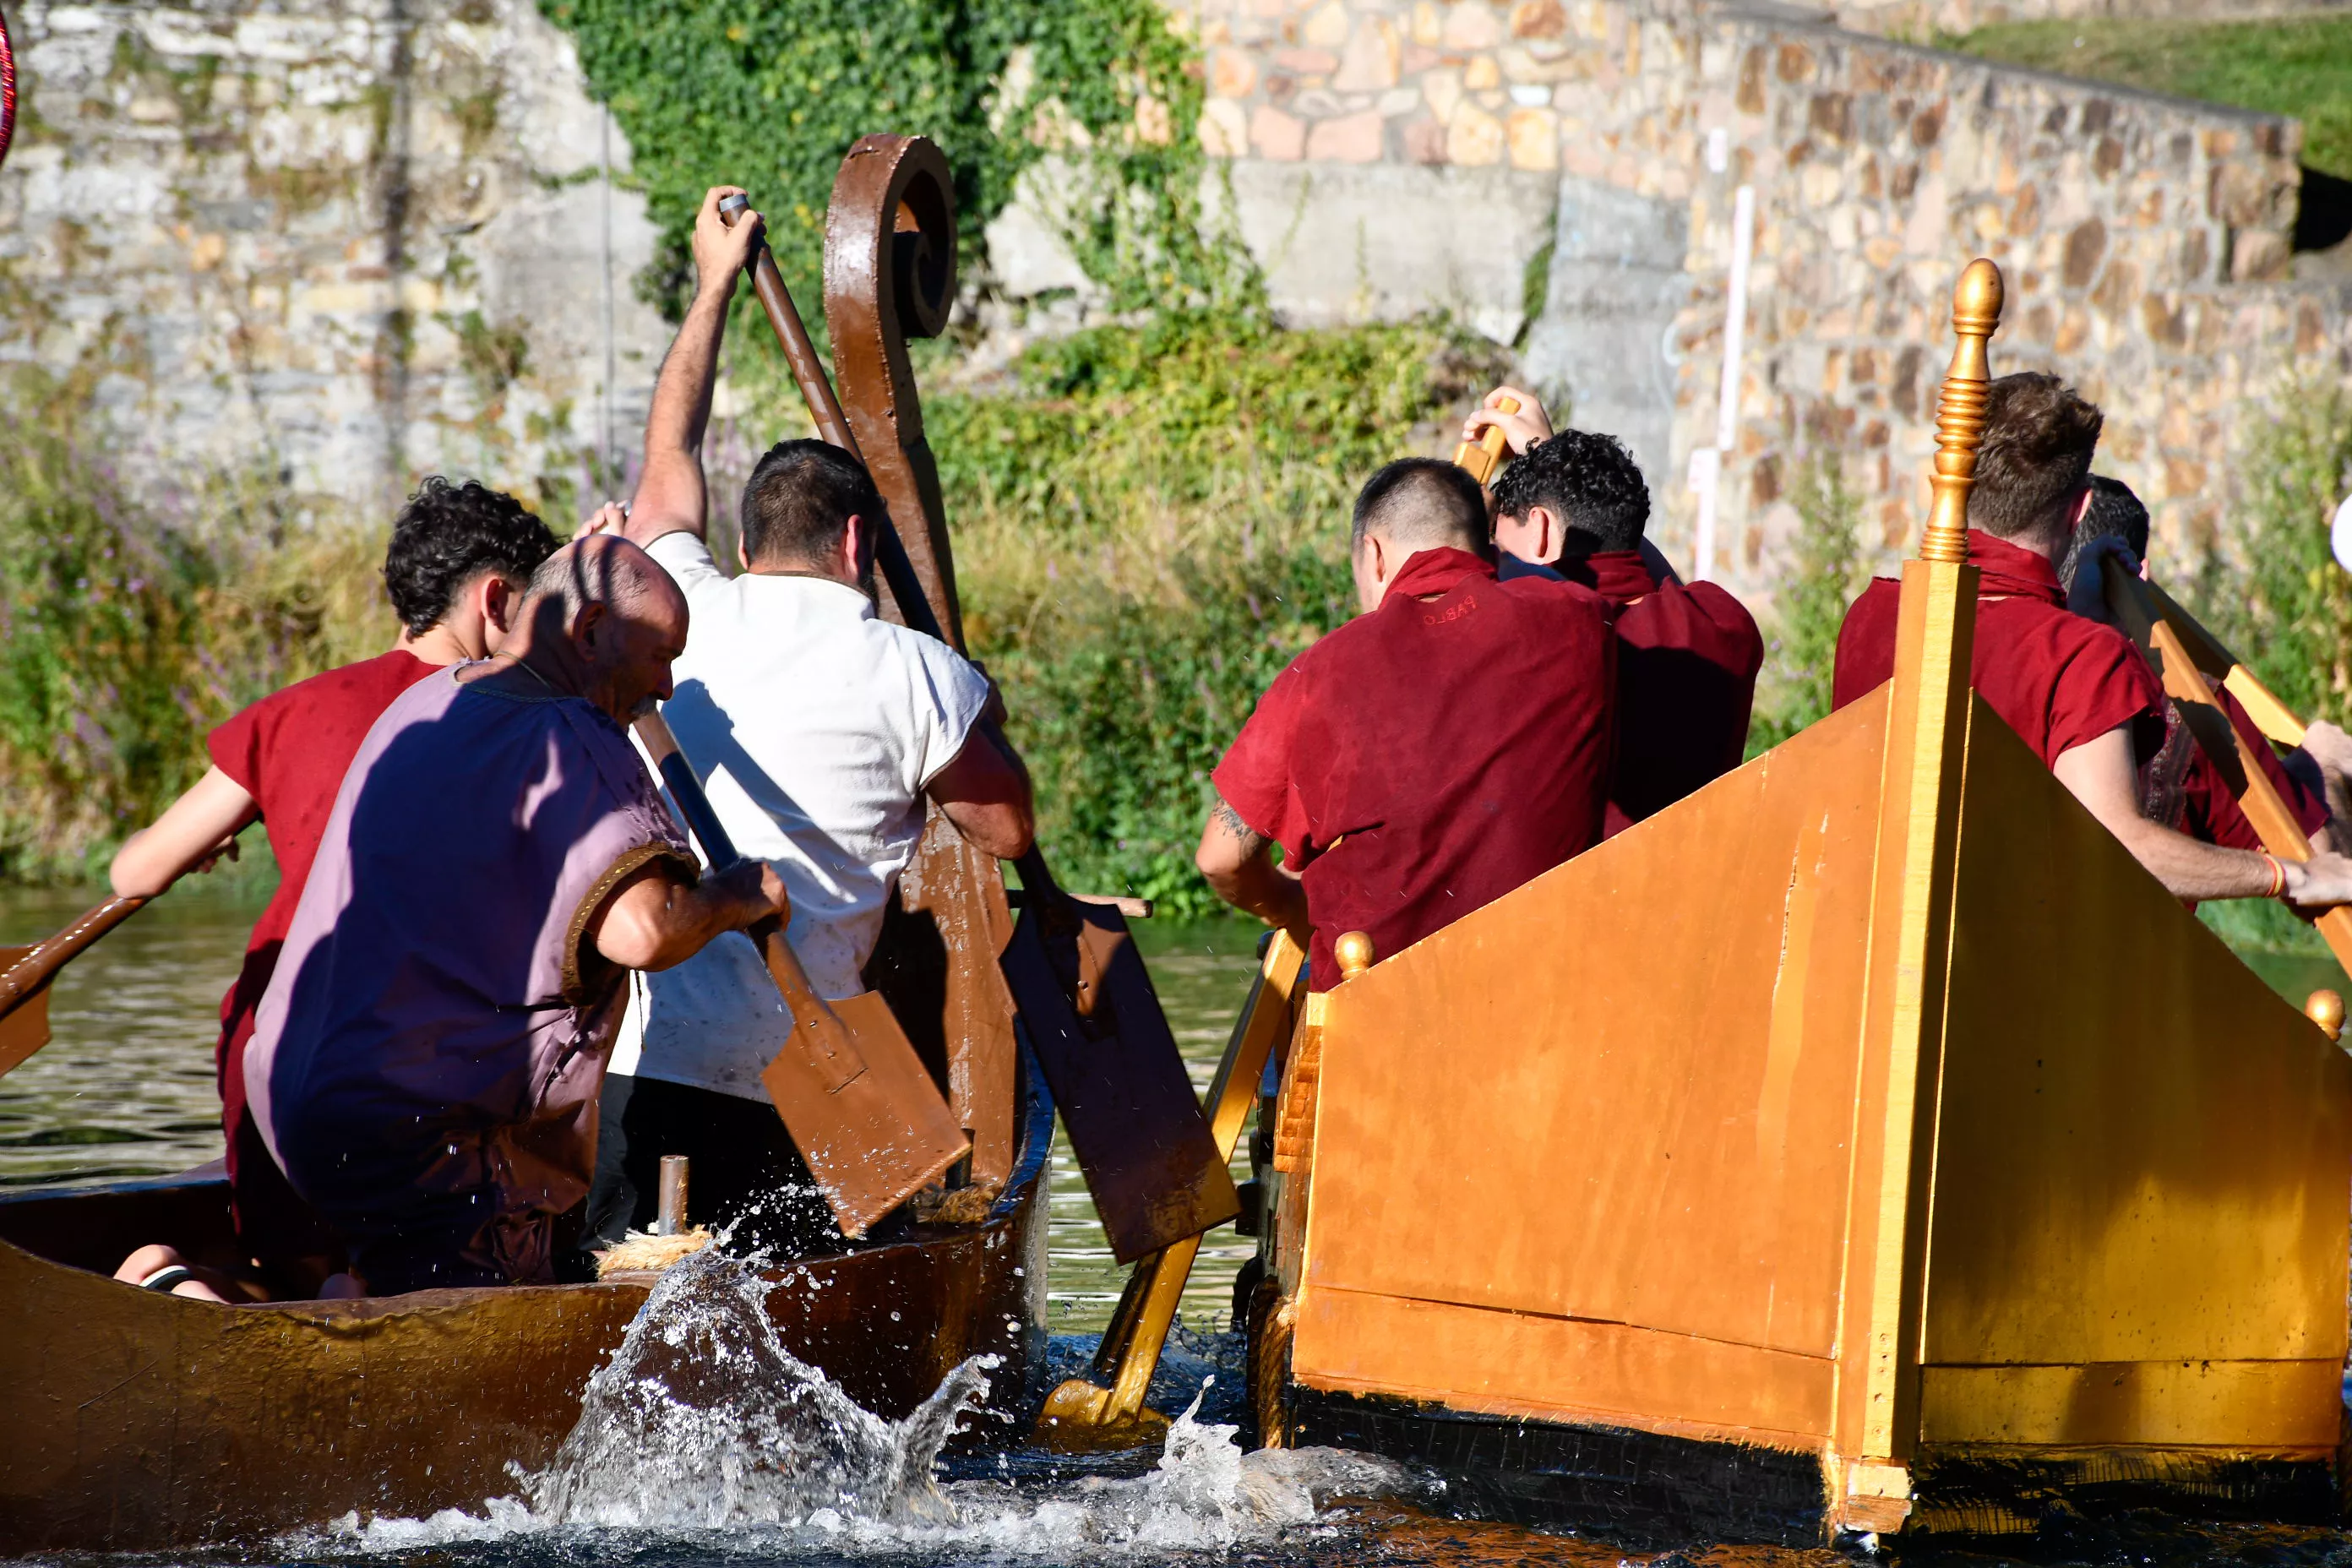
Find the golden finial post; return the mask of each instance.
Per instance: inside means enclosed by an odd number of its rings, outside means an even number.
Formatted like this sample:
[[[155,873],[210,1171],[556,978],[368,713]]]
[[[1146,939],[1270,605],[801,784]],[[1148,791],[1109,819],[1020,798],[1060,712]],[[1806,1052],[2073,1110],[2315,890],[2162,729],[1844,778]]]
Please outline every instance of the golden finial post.
[[[1936,423],[1937,444],[1932,478],[1933,501],[1920,552],[1921,560],[1958,565],[1967,562],[1967,505],[1984,431],[1990,374],[1988,343],[1999,326],[2005,287],[1998,266],[1979,257],[1965,269],[1953,291],[1952,324],[1956,338],[1953,354],[1939,392]]]
[[[1334,956],[1339,969],[1341,981],[1351,980],[1365,972],[1374,962],[1374,946],[1369,935],[1361,931],[1349,931],[1338,938],[1334,944]]]
[[[2305,1005],[2306,1016],[2325,1032],[2331,1040],[2340,1041],[2346,1019],[2346,1003],[2336,991],[2323,988],[2311,992]]]

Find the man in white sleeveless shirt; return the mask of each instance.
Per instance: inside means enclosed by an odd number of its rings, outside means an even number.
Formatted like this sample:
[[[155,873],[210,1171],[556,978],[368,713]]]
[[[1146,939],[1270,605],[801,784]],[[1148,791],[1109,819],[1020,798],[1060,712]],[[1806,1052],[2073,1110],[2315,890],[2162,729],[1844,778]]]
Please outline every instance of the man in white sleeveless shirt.
[[[722,574],[706,542],[706,488],[700,457],[727,306],[760,226],[751,214],[730,230],[717,216],[725,186],[708,194],[694,235],[698,292],[659,375],[647,432],[645,467],[625,530],[676,578],[692,607],[691,627],[665,716],[739,853],[771,863],[791,894],[790,941],[823,995],[856,994],[896,882],[922,835],[927,795],[979,849],[1007,859],[1026,851],[1034,824],[1026,772],[978,723],[996,701],[986,677],[942,641],[880,619],[873,595],[874,545],[884,506],[866,469],[851,456],[814,440],[782,441],[761,458],[740,499],[740,576]],[[606,1240],[651,1220],[659,1156],[689,1155],[693,1217],[787,1249],[827,1244],[836,1233],[759,1078],[788,1037],[791,1023],[752,942],[738,931],[683,963],[638,982],[608,1076],[591,1230]]]

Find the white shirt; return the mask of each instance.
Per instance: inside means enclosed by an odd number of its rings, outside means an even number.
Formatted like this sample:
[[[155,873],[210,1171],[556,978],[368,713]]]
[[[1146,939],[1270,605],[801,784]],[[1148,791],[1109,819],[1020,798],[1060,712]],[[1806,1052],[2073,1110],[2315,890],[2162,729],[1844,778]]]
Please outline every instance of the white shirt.
[[[675,691],[663,714],[739,854],[768,860],[788,888],[793,906],[787,935],[820,994],[834,999],[865,990],[859,973],[877,940],[887,902],[924,828],[923,790],[959,753],[989,700],[986,678],[940,640],[882,620],[858,589],[821,577],[720,574],[703,541],[673,531],[648,547],[686,595],[691,611],[687,648],[673,668]],[[734,931],[673,969],[637,975],[610,1069],[764,1101],[759,1074],[787,1040],[792,1022],[753,943]]]

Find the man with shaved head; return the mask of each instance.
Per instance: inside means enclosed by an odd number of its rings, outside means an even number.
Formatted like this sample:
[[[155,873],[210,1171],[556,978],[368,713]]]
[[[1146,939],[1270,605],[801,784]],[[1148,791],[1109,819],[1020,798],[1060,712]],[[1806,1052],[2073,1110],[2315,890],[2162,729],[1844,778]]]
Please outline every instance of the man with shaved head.
[[[670,664],[685,643],[688,607],[676,584],[638,546],[597,535],[557,552],[534,574],[500,653],[417,682],[374,723],[344,777],[244,1062],[250,1106],[267,1147],[294,1187],[351,1243],[352,1273],[367,1294],[553,1279],[553,1219],[584,1197],[593,1171],[598,1090],[628,970],[662,969],[786,906],[780,883],[760,865],[700,878],[624,727],[670,690]]]
[[[1580,584],[1528,577],[1500,583],[1487,551],[1489,522],[1485,492],[1463,468],[1420,458],[1389,464],[1367,482],[1355,505],[1350,558],[1362,615],[1317,641],[1275,680],[1212,777],[1218,795],[1196,856],[1199,868],[1225,900],[1291,931],[1308,951],[1314,988],[1337,981],[1331,944],[1341,932],[1365,931],[1383,959],[1597,843],[1611,778],[1616,682],[1606,604]]]

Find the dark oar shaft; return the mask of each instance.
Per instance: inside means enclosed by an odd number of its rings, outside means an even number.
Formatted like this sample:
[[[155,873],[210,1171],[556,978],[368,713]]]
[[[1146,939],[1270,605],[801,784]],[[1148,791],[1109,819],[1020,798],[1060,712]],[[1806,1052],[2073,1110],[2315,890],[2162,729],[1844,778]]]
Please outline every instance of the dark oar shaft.
[[[147,899],[116,896],[90,909],[54,936],[37,946],[0,977],[0,1017],[5,1017],[42,988],[68,963],[146,904]]]

